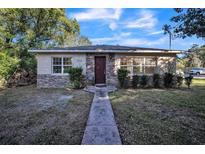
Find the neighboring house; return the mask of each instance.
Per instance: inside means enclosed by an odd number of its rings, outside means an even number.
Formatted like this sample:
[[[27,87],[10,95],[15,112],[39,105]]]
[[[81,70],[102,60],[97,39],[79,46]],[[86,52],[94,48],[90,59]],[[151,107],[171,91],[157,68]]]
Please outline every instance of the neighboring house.
[[[34,49],[28,51],[36,54],[37,62],[37,87],[66,87],[69,83],[69,79],[67,71],[70,67],[81,67],[88,83],[97,84],[111,84],[115,85],[118,84],[117,75],[117,69],[122,68],[128,69],[131,77],[136,74],[140,75],[144,74],[149,75],[153,75],[153,73],[157,73],[162,74],[166,72],[176,73],[176,54],[180,53],[179,51],[162,49],[150,48],[128,47],[124,46],[100,45],[94,46],[84,46],[64,48],[42,49]]]

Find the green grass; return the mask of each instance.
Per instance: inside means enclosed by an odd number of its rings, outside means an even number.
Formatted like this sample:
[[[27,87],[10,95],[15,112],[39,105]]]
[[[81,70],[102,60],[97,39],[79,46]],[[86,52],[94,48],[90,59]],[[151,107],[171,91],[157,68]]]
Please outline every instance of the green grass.
[[[109,96],[111,100],[115,116],[119,129],[123,144],[205,144],[205,80],[195,80],[194,78],[193,83],[191,90],[184,87],[180,89],[121,89],[114,93]]]
[[[92,101],[92,95],[88,93],[81,90],[52,89],[38,89],[34,86],[26,86],[28,87],[23,87],[7,89],[0,91],[0,144],[81,144],[81,142],[86,124],[88,116],[90,105]],[[66,99],[59,99],[63,97],[71,96],[70,100]]]

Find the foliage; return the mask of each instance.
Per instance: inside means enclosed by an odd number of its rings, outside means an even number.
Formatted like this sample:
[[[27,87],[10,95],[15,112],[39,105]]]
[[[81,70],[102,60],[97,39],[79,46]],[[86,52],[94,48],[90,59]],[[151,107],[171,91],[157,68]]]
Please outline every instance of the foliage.
[[[160,86],[160,82],[161,78],[159,74],[153,74],[153,84],[154,88],[159,88]]]
[[[174,75],[171,73],[165,73],[164,76],[164,86],[167,88],[172,88],[173,84]]]
[[[185,78],[185,83],[188,87],[190,90],[190,86],[192,82],[193,77],[190,75],[186,77]]]
[[[137,88],[140,81],[140,77],[138,75],[134,75],[132,80],[132,84],[133,88]]]
[[[180,88],[183,83],[183,77],[178,75],[176,76],[177,80],[177,87]]]
[[[119,80],[120,86],[121,88],[125,88],[127,86],[126,83],[127,85],[128,75],[129,71],[125,69],[118,69],[117,72],[118,78],[118,82]]]
[[[87,37],[83,36],[78,33],[76,34],[70,34],[67,36],[65,41],[64,42],[64,47],[68,47],[72,46],[70,47],[75,46],[85,46],[92,45],[92,43]]]
[[[200,59],[202,64],[200,65],[203,67],[205,67],[205,45],[204,45],[200,47],[199,52],[199,59]]]
[[[10,56],[16,58],[20,59],[20,67],[27,70],[31,70],[35,71],[36,67],[36,62],[32,54],[28,53],[28,49],[35,48],[46,48],[63,45],[66,38],[69,34],[75,34],[80,32],[80,26],[76,20],[68,19],[64,9],[0,9],[0,50],[2,50]]]
[[[84,79],[84,75],[82,74],[83,70],[84,69],[80,68],[76,67],[77,68],[71,68],[68,70],[69,76],[69,78],[71,82],[73,88],[78,89],[83,88],[85,85]]]
[[[178,15],[172,17],[171,20],[171,21],[175,23],[176,25],[173,26],[173,31],[177,37],[181,37],[183,38],[188,37],[195,36],[199,38],[204,38],[205,36],[205,9],[203,8],[197,8],[181,9],[177,8],[179,9],[175,9],[175,10]]]
[[[0,79],[6,79],[6,80],[13,74],[14,70],[18,67],[19,61],[19,59],[11,57],[5,53],[1,52],[0,55]]]
[[[142,75],[141,77],[140,84],[143,88],[144,87],[147,85],[148,81],[148,79],[149,79],[147,75]]]

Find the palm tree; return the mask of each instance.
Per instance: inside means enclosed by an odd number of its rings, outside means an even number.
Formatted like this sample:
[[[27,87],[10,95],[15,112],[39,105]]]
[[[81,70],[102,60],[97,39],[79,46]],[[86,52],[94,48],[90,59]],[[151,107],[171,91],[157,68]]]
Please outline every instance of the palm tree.
[[[169,50],[171,50],[171,42],[172,38],[171,27],[170,25],[165,24],[162,29],[164,30],[164,34],[167,35],[165,34],[169,34]]]

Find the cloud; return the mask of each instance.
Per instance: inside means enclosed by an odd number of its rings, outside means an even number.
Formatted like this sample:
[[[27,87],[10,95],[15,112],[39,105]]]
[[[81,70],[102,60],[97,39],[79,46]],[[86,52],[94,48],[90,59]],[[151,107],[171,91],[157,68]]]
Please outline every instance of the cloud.
[[[149,10],[143,10],[139,12],[139,18],[135,20],[126,22],[125,24],[126,28],[146,28],[150,29],[154,27],[157,23],[158,21],[156,17],[155,17],[153,12]]]
[[[119,20],[121,16],[122,12],[122,9],[117,8],[115,9],[105,9],[97,8],[99,9],[94,8],[96,9],[88,9],[84,12],[82,12],[76,13],[71,15],[72,17],[77,19],[79,21],[96,20],[101,20],[99,19],[106,20]]]
[[[163,34],[165,32],[161,30],[162,31],[155,31],[148,34],[150,35],[154,35]]]
[[[168,38],[164,36],[160,38],[155,40],[151,40],[143,38],[136,38],[130,37],[131,35],[131,33],[127,32],[123,32],[109,37],[96,38],[92,38],[91,40],[93,44],[117,44],[129,46],[152,46],[163,45],[167,43],[168,42]]]
[[[141,46],[139,45],[144,46],[151,46],[160,45],[166,43],[167,39],[168,38],[162,37],[161,38],[154,40],[143,39],[133,38],[124,39],[124,40],[119,43],[125,45],[130,46]]]
[[[118,27],[117,23],[113,22],[111,22],[109,26],[110,29],[112,30],[116,30]]]
[[[124,32],[120,33],[120,36],[124,37],[125,36],[130,36],[132,34],[129,32]]]
[[[109,42],[115,41],[116,39],[113,35],[112,37],[108,37],[96,38],[92,38],[90,39],[93,44],[105,44]]]

